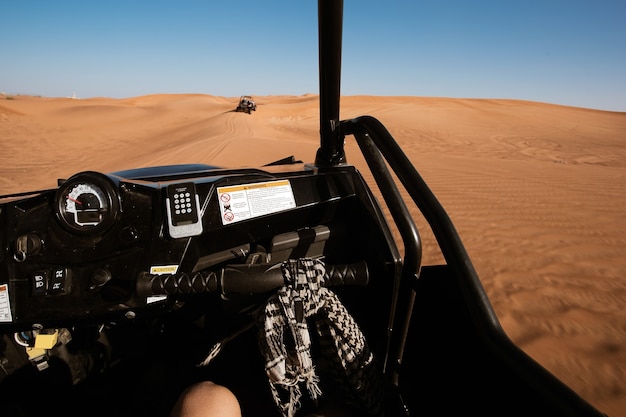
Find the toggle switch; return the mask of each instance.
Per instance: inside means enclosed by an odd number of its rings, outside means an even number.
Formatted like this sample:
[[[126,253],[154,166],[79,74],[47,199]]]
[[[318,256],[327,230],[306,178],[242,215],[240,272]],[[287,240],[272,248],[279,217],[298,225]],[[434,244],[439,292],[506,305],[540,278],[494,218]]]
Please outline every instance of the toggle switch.
[[[51,274],[48,281],[47,295],[59,295],[64,294],[69,291],[69,284],[70,270],[66,268],[57,267],[52,269]]]
[[[48,270],[40,270],[34,272],[31,277],[31,295],[36,296],[43,296],[46,294],[48,279],[49,279],[50,271]]]

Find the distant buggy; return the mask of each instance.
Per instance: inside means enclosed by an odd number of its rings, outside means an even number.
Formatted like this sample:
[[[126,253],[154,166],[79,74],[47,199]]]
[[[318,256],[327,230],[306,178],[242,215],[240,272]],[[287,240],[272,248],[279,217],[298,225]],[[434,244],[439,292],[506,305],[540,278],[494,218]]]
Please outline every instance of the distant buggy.
[[[249,96],[241,96],[238,105],[236,109],[237,112],[245,112],[251,115],[251,111],[255,111],[256,109],[256,105],[253,99]]]

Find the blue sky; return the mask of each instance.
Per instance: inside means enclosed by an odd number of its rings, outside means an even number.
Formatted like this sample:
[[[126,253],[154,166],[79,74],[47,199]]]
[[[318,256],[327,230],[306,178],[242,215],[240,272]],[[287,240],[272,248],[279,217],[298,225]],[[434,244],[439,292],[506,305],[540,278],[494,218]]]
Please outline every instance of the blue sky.
[[[122,98],[155,93],[197,93],[233,97],[243,94],[268,95],[319,93],[317,13],[317,0],[265,1],[155,0],[59,1],[39,0],[4,0],[0,1],[0,92],[60,97],[75,95],[81,98],[98,97]],[[414,0],[344,0],[343,52],[341,94],[358,94],[519,99],[626,112],[626,0],[528,0],[524,1]]]

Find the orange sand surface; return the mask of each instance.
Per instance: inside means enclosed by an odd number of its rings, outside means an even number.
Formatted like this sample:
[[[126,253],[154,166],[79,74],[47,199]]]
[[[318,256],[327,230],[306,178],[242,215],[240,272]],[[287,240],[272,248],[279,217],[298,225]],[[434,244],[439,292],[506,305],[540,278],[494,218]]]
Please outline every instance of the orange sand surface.
[[[626,416],[626,114],[524,101],[508,100],[351,96],[341,98],[341,120],[369,114],[380,120],[399,143],[445,208],[462,238],[505,331],[514,342],[600,410],[614,417]],[[64,178],[83,170],[112,171],[156,165],[199,163],[233,167],[258,166],[292,155],[305,162],[313,162],[319,143],[319,99],[318,95],[255,97],[258,110],[250,115],[233,111],[239,99],[187,93],[183,95],[153,95],[123,99],[78,99],[17,96],[0,98],[0,194],[56,187],[57,178]],[[442,262],[427,226],[418,222],[423,240],[425,265]],[[372,180],[351,136],[346,143],[347,159]]]

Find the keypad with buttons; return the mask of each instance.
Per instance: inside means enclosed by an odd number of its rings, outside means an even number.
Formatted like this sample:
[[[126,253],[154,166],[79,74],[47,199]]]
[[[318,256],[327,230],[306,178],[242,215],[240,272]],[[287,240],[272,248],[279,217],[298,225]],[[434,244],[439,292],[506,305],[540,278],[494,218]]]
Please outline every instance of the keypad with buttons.
[[[173,196],[174,202],[174,212],[176,215],[192,213],[192,203],[191,194],[188,192],[183,192],[179,193],[175,193]]]
[[[200,234],[202,230],[198,206],[198,197],[196,193],[195,186],[196,185],[192,182],[167,185],[167,202],[168,226],[170,234],[174,238],[192,236]]]

